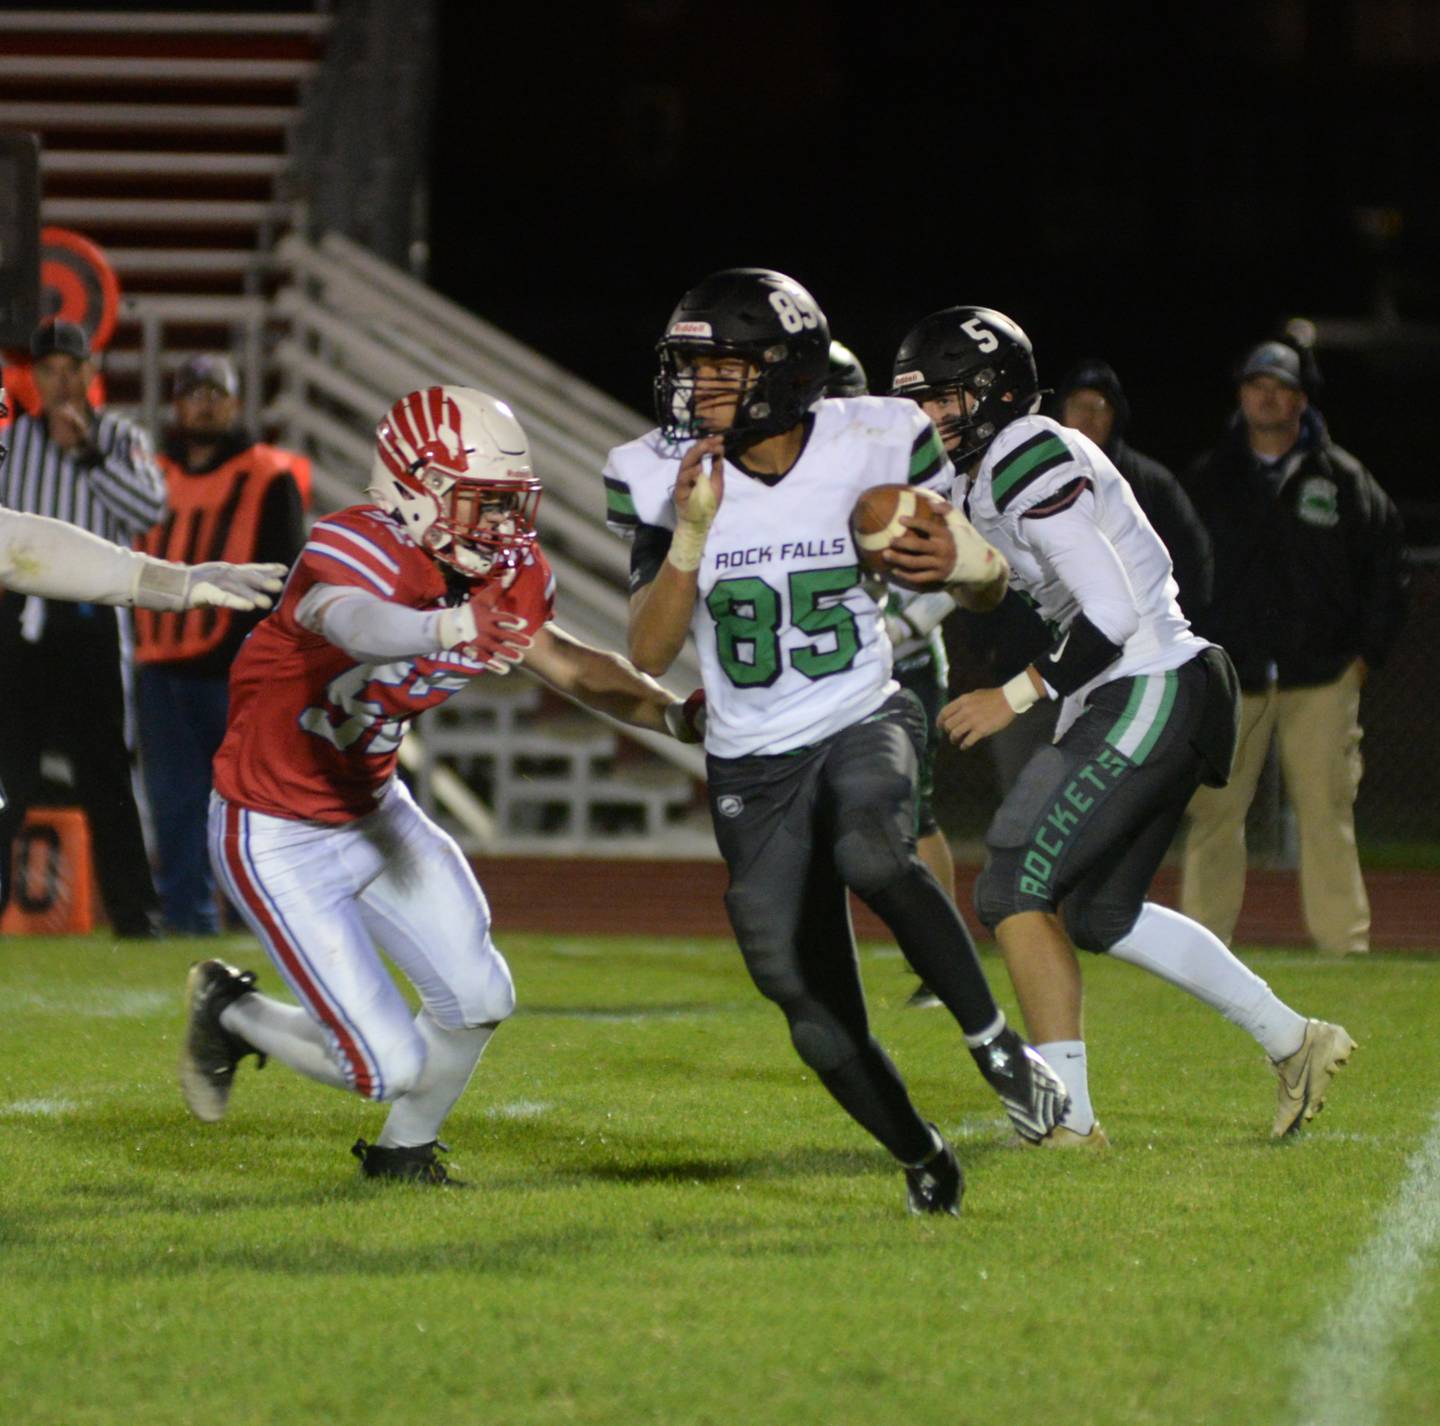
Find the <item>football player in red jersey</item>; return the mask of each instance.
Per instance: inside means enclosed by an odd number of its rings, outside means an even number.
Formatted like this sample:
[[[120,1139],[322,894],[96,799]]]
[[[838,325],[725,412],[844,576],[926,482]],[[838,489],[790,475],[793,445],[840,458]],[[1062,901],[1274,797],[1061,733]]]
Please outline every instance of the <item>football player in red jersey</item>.
[[[365,1176],[454,1184],[436,1155],[438,1133],[496,1027],[514,1008],[508,965],[493,943],[487,901],[458,845],[417,807],[394,770],[409,721],[487,671],[501,675],[518,664],[564,695],[639,727],[697,740],[678,700],[620,656],[582,644],[553,623],[555,579],[537,542],[534,521],[540,493],[523,430],[506,404],[476,390],[448,386],[413,392],[397,401],[379,425],[368,503],[336,513],[315,525],[275,610],[250,636],[232,667],[228,731],[216,759],[209,846],[220,881],[300,1003],[296,1007],[257,993],[254,975],[210,959],[191,967],[180,1078],[187,1105],[203,1121],[223,1116],[238,1060],[251,1053],[392,1106],[376,1143],[353,1146]],[[381,949],[414,985],[423,1004],[414,1015],[381,961]]]

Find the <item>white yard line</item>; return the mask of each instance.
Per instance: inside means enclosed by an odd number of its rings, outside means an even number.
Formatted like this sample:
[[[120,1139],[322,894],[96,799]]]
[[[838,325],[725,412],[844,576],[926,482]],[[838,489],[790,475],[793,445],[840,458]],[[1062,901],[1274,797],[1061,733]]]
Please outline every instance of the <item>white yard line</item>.
[[[1303,1354],[1291,1417],[1296,1426],[1372,1426],[1381,1420],[1383,1396],[1398,1342],[1406,1338],[1407,1316],[1423,1284],[1427,1256],[1440,1242],[1440,1115],[1438,1111],[1428,1134],[1408,1163],[1408,1170],[1396,1198],[1381,1218],[1377,1230],[1351,1261],[1349,1290],[1324,1322],[1320,1335]]]

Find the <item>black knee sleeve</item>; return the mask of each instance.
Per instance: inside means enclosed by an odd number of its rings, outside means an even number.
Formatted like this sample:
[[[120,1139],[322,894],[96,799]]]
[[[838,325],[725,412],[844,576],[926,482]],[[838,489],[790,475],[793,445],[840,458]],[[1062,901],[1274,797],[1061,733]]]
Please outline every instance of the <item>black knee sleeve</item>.
[[[881,813],[854,813],[841,828],[834,847],[836,867],[843,881],[860,897],[868,900],[910,872],[913,854],[913,840],[907,837],[895,817]]]
[[[758,990],[767,998],[784,1005],[801,997],[804,991],[796,960],[793,933],[789,926],[776,923],[771,903],[760,891],[733,885],[724,898],[728,915],[748,971]]]
[[[803,1062],[820,1075],[832,1074],[861,1054],[862,1046],[853,1033],[831,1012],[809,997],[800,1001],[788,1003],[782,1006],[789,1022],[792,1044]]]
[[[1144,902],[1125,899],[1087,896],[1082,890],[1076,890],[1063,904],[1061,915],[1066,932],[1073,944],[1079,949],[1094,953],[1105,953],[1126,936],[1134,925]]]
[[[1025,857],[1036,855],[1031,849],[1001,848],[992,850],[990,858],[975,884],[974,903],[977,916],[984,926],[992,930],[1009,917],[1024,911],[1054,911],[1053,903],[1041,897],[1036,889],[1044,884],[1030,874],[1025,865]]]

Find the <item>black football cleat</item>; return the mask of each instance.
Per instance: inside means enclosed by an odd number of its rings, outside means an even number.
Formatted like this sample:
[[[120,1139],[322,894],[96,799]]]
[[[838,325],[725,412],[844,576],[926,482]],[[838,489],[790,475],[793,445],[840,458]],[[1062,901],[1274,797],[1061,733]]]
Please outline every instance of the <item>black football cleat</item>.
[[[1061,1079],[1038,1052],[1008,1026],[987,1043],[971,1050],[982,1075],[999,1096],[1017,1132],[1026,1142],[1039,1143],[1049,1135],[1069,1107],[1069,1096]]]
[[[187,978],[185,996],[187,1023],[180,1056],[179,1083],[187,1106],[199,1120],[215,1123],[225,1114],[236,1069],[242,1058],[255,1053],[262,1068],[267,1056],[222,1026],[219,1015],[234,1001],[255,991],[256,975],[214,959],[194,962]]]
[[[909,1212],[916,1215],[929,1214],[947,1214],[958,1217],[964,1190],[963,1172],[951,1147],[932,1123],[930,1129],[937,1144],[930,1156],[917,1165],[905,1168]]]
[[[415,1183],[427,1186],[447,1188],[465,1188],[470,1186],[464,1181],[451,1177],[437,1155],[437,1149],[448,1153],[448,1146],[437,1140],[422,1145],[391,1148],[370,1144],[360,1137],[350,1151],[360,1162],[361,1173],[364,1178]]]

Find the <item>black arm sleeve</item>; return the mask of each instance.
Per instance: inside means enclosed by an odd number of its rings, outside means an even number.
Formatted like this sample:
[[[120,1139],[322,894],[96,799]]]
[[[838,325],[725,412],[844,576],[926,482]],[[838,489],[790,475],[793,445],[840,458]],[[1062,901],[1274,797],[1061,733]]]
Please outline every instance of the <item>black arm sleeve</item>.
[[[655,579],[669,551],[674,532],[667,528],[641,523],[636,527],[631,546],[629,588],[632,595]]]
[[[1036,661],[1035,667],[1047,684],[1064,697],[1079,689],[1100,673],[1120,656],[1123,647],[1111,642],[1081,611],[1074,619],[1056,647]]]
[[[979,663],[984,670],[981,674],[987,683],[1002,684],[1034,662],[1056,641],[1054,632],[1039,615],[1033,604],[1011,586],[995,609],[983,613],[960,608],[947,618],[947,625],[971,657],[967,662]]]

